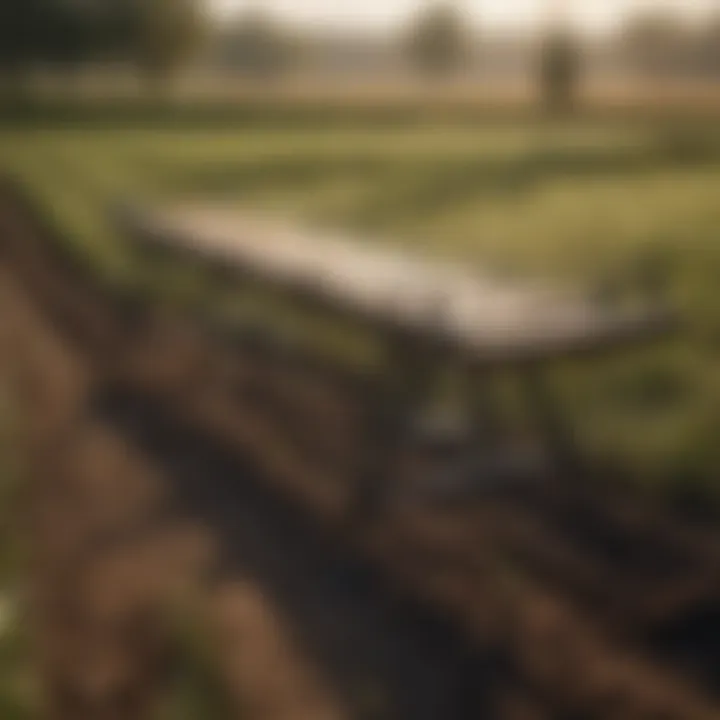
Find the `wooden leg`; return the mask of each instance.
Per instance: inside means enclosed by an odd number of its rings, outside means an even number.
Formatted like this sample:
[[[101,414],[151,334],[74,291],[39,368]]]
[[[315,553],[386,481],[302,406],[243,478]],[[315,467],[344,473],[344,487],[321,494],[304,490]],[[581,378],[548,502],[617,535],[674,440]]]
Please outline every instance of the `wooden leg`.
[[[475,376],[470,378],[470,415],[473,443],[476,449],[489,452],[496,450],[502,439],[502,423],[498,406],[493,391],[491,378],[485,375],[479,377]]]
[[[388,378],[378,386],[370,396],[358,399],[366,409],[365,413],[360,465],[357,471],[357,487],[351,502],[350,515],[353,522],[365,522],[377,516],[381,511],[387,498],[395,489],[395,479],[393,461],[399,457],[403,436],[418,409],[419,400],[428,389],[432,382],[433,373],[432,360],[423,353],[421,348],[410,345],[408,340],[392,338],[389,343],[389,359]]]
[[[534,366],[527,369],[523,375],[523,382],[527,399],[539,432],[545,440],[551,455],[552,461],[562,476],[575,477],[582,474],[583,465],[574,435],[563,417],[557,402],[550,389],[540,367]]]
[[[350,519],[353,524],[364,524],[376,518],[383,508],[389,484],[392,480],[392,461],[399,445],[400,435],[400,417],[397,409],[388,397],[376,398],[368,399],[368,410],[365,417],[356,484],[349,510]]]

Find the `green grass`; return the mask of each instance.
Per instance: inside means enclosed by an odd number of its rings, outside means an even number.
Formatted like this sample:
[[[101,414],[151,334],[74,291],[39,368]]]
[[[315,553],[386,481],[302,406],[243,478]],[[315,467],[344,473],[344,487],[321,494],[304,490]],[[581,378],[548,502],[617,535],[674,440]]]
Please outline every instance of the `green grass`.
[[[356,231],[417,250],[516,273],[539,273],[582,284],[626,270],[650,250],[661,248],[673,261],[672,294],[687,319],[687,330],[675,342],[600,365],[562,367],[556,375],[582,437],[604,453],[619,456],[656,487],[701,485],[720,494],[720,453],[715,437],[720,421],[720,306],[717,289],[720,276],[720,133],[707,124],[688,127],[586,120],[557,126],[529,122],[472,126],[332,125],[271,128],[251,124],[164,129],[159,125],[65,127],[0,130],[0,167],[20,179],[77,250],[107,276],[126,279],[134,271],[122,241],[108,223],[107,206],[120,197],[152,201],[207,198],[276,211],[309,224]]]
[[[8,377],[0,377],[0,717],[10,720],[28,720],[41,717],[42,696],[39,684],[39,674],[30,630],[26,615],[27,609],[22,598],[23,586],[28,582],[25,575],[26,561],[26,550],[19,518],[24,517],[23,488],[24,475],[17,446],[16,409],[13,405]]]

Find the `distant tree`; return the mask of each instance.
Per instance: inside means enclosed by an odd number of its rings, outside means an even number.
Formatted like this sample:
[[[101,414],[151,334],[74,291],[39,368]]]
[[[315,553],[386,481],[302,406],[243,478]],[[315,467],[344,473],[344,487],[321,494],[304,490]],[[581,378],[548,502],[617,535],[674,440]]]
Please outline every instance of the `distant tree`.
[[[648,79],[660,80],[684,72],[692,66],[693,42],[692,35],[678,14],[660,10],[643,12],[630,19],[620,33],[620,51],[626,63],[632,71]]]
[[[205,37],[207,28],[204,3],[200,0],[133,0],[135,12],[129,30],[132,37],[132,56],[139,71],[151,85],[156,86],[169,80],[192,61],[198,52]]]
[[[548,35],[541,47],[539,67],[542,98],[547,108],[555,112],[567,111],[573,107],[576,101],[582,68],[581,51],[578,43],[569,31],[554,31]]]
[[[0,0],[0,72],[6,82],[14,82],[36,53],[37,41],[34,22],[38,3],[33,0]]]
[[[7,78],[21,75],[30,67],[37,65],[51,65],[70,72],[83,64],[118,54],[122,44],[122,53],[126,58],[131,42],[130,21],[136,14],[135,0],[0,0],[0,73]],[[121,42],[118,34],[122,30],[124,34]]]
[[[71,72],[76,70],[84,63],[93,60],[98,52],[102,49],[98,42],[98,28],[102,3],[81,2],[80,0],[41,0],[43,14],[36,19],[37,59],[45,64],[50,63],[56,67]]]
[[[709,19],[702,29],[699,30],[696,42],[696,66],[698,71],[704,75],[716,78],[720,78],[720,13]]]
[[[74,67],[86,59],[91,50],[93,31],[91,21],[96,5],[92,3],[83,3],[78,0],[0,0],[0,72],[6,81],[15,85],[21,81],[27,70],[35,66],[51,64],[65,68]]]
[[[408,40],[407,49],[410,60],[419,72],[429,77],[446,77],[456,72],[462,65],[467,56],[469,40],[467,30],[467,25],[461,13],[453,4],[444,2],[433,5],[422,12],[414,21]]]
[[[271,17],[259,10],[251,10],[239,17],[224,30],[219,45],[219,61],[224,67],[237,70],[251,77],[262,78],[276,77],[286,72],[292,64],[296,56],[297,44]]]
[[[142,7],[142,0],[96,0],[96,10],[94,20],[94,33],[95,39],[94,54],[97,59],[120,60],[132,60],[137,59],[145,11]]]

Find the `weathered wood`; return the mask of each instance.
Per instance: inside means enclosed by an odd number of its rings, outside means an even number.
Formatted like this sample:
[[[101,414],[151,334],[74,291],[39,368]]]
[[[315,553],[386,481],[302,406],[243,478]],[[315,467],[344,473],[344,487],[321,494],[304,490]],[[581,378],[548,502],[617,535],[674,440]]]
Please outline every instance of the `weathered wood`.
[[[122,225],[144,245],[191,258],[215,268],[229,269],[244,278],[251,277],[352,315],[358,322],[370,320],[378,324],[412,331],[435,342],[440,328],[445,341],[473,360],[482,364],[523,362],[577,353],[592,353],[608,348],[647,340],[666,333],[672,324],[667,312],[640,301],[635,307],[622,308],[595,301],[582,293],[539,282],[510,282],[471,272],[461,266],[427,260],[381,246],[300,230],[271,219],[254,218],[233,209],[187,205],[122,215]]]

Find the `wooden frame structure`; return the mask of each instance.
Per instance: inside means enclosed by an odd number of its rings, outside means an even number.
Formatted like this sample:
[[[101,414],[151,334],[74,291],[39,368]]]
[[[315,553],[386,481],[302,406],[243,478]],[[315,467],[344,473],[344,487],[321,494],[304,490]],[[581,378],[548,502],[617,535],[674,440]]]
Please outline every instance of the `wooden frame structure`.
[[[366,454],[359,470],[355,510],[362,516],[376,510],[388,485],[386,481],[388,462],[416,411],[416,400],[427,390],[438,367],[449,360],[465,368],[478,387],[471,400],[476,421],[472,443],[483,443],[481,426],[490,426],[488,392],[480,388],[489,369],[500,367],[516,369],[525,380],[528,402],[537,415],[557,465],[576,465],[578,459],[569,432],[543,382],[542,369],[550,361],[571,356],[592,355],[664,337],[675,326],[673,314],[654,299],[641,297],[626,307],[600,301],[573,289],[562,289],[547,283],[506,281],[459,266],[415,257],[381,246],[329,234],[304,231],[271,218],[251,217],[237,210],[220,207],[183,205],[174,207],[125,209],[115,216],[119,225],[142,252],[183,258],[213,271],[220,282],[233,285],[248,280],[279,291],[308,307],[328,309],[381,335],[387,351],[390,372],[383,385],[365,399]]]

